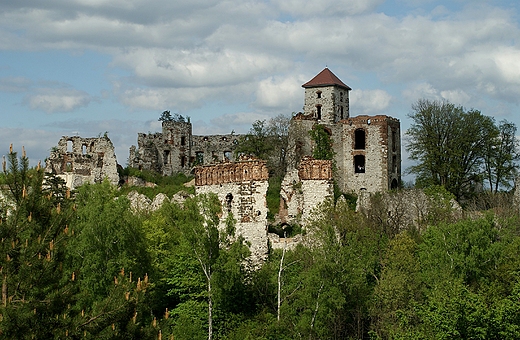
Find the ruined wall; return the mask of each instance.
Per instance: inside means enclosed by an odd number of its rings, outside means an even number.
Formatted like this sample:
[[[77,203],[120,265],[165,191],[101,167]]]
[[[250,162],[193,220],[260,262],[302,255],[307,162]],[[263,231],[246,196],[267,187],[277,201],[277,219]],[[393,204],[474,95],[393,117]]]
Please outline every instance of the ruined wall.
[[[142,170],[149,170],[161,173],[164,175],[172,175],[181,172],[188,174],[191,170],[193,166],[213,164],[224,161],[235,161],[234,151],[238,142],[238,136],[233,134],[221,135],[197,136],[192,135],[192,126],[190,122],[172,122],[166,121],[162,123],[162,132],[150,134],[138,133],[137,147],[132,145],[130,149],[129,166]]]
[[[387,116],[382,115],[378,116],[357,116],[340,122],[334,136],[335,144],[337,171],[336,180],[342,191],[359,193],[361,191],[376,192],[385,191],[393,187],[397,187],[400,181],[401,165],[400,138],[400,128],[399,121]]]
[[[219,135],[197,136],[192,136],[192,148],[191,163],[198,165],[206,165],[213,164],[225,161],[235,161],[234,151],[238,143],[239,136],[234,134],[228,134],[226,135]]]
[[[77,136],[71,137],[63,136],[59,141],[57,146],[52,149],[49,157],[46,161],[46,165],[45,172],[54,173],[65,180],[68,188],[73,189],[87,182],[94,183],[98,183],[107,178],[112,184],[117,185],[119,181],[119,176],[117,170],[117,161],[113,144],[107,136],[96,138],[84,138]]]
[[[237,221],[235,234],[244,236],[245,241],[251,244],[250,248],[253,262],[258,263],[266,259],[268,250],[267,227],[267,213],[266,196],[268,185],[268,171],[264,161],[252,159],[231,163],[226,163],[209,166],[199,166],[195,168],[195,188],[196,194],[215,193],[218,197],[222,205],[223,215],[221,219],[221,227],[224,227],[224,222],[231,212]]]
[[[298,224],[305,226],[313,218],[313,210],[321,203],[333,196],[333,182],[332,161],[328,160],[316,160],[311,157],[307,156],[299,163],[298,169],[291,170],[287,173],[282,182],[280,194],[281,198],[280,215],[281,223]]]

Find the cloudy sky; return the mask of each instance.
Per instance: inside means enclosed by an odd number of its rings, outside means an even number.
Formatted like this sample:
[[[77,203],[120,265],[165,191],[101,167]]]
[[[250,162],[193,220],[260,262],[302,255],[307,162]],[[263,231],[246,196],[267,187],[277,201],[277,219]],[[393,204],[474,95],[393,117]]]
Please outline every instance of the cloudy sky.
[[[126,165],[130,145],[136,144],[137,132],[160,132],[159,116],[164,109],[190,117],[196,134],[247,132],[253,121],[302,110],[304,90],[300,87],[327,66],[351,89],[351,115],[368,114],[386,114],[400,119],[403,132],[409,125],[408,115],[412,104],[421,98],[445,99],[468,108],[475,108],[499,121],[505,118],[520,127],[520,3],[516,0],[317,0],[44,0],[0,0],[0,153],[5,154],[11,142],[17,151],[24,145],[32,161],[43,160],[62,135],[93,137],[107,133],[114,143],[119,164]]]

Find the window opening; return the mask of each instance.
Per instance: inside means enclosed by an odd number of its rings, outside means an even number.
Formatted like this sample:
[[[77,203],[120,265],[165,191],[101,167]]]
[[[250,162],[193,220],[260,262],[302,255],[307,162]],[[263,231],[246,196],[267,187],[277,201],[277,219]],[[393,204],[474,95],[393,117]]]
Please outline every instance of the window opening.
[[[357,149],[365,149],[366,145],[365,141],[366,139],[366,135],[365,130],[361,129],[356,129],[354,135],[355,135],[354,138],[355,139],[354,144],[354,148]]]
[[[195,160],[196,164],[203,164],[204,162],[204,153],[202,152],[196,152],[195,156]]]
[[[226,202],[227,209],[229,213],[231,211],[233,196],[231,193],[228,193],[225,198]]]
[[[185,146],[186,142],[185,144],[185,136],[181,136],[181,146]]]
[[[322,92],[320,91],[318,91],[316,92],[317,98],[321,98]]]
[[[316,106],[317,112],[317,119],[320,120],[321,120],[321,105],[317,105],[319,106]]]
[[[231,160],[231,151],[224,151],[224,159],[229,160]]]
[[[397,143],[397,134],[395,129],[393,129],[392,132],[392,151],[394,152],[396,151]]]
[[[163,158],[164,164],[168,164],[169,163],[169,159],[170,151],[168,150],[164,150],[163,154]]]
[[[88,145],[84,144],[82,146],[82,153],[84,156],[87,152],[87,146]]]
[[[73,169],[72,162],[68,162],[66,163],[66,167],[65,171],[68,172],[72,172]]]
[[[363,155],[357,155],[355,156],[354,157],[354,163],[355,173],[365,173],[365,156]]]
[[[344,108],[342,105],[340,108],[340,118],[342,121],[344,114]]]
[[[73,152],[73,142],[70,140],[68,140],[67,143],[67,152]]]
[[[186,157],[185,156],[181,156],[181,167],[185,167],[185,163]]]
[[[391,183],[391,189],[397,189],[398,187],[398,181],[395,179],[393,179]]]
[[[395,154],[392,158],[392,168],[394,173],[397,173],[397,157]]]
[[[343,92],[340,92],[340,101],[343,102]]]

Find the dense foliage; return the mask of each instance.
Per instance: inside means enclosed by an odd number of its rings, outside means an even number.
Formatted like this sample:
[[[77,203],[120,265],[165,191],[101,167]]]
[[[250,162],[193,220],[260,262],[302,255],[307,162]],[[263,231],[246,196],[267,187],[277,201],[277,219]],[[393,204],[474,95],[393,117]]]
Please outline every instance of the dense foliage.
[[[0,311],[0,338],[55,339],[371,339],[520,339],[520,258],[520,213],[508,200],[492,199],[487,204],[494,209],[465,216],[453,210],[451,194],[439,187],[426,190],[433,206],[414,223],[406,224],[395,207],[391,210],[384,196],[373,196],[371,210],[357,213],[344,201],[324,203],[307,230],[307,241],[293,249],[273,250],[262,267],[254,270],[247,263],[248,247],[235,232],[235,219],[220,220],[220,204],[212,194],[187,199],[183,204],[168,203],[152,213],[134,213],[120,190],[107,183],[83,186],[70,195],[60,178],[45,175],[41,169],[30,169],[26,158],[10,153],[2,176],[0,261],[2,288]]]
[[[491,190],[497,192],[499,187],[509,189],[515,176],[516,163],[520,158],[518,151],[518,142],[516,138],[516,126],[504,120],[497,126],[493,118],[483,115],[479,110],[466,110],[449,102],[433,101],[423,99],[416,102],[412,107],[412,113],[408,114],[412,121],[411,127],[406,132],[410,140],[407,148],[411,159],[418,163],[411,167],[410,171],[417,175],[417,185],[425,187],[432,185],[441,185],[456,196],[457,200],[466,199],[474,195],[476,191],[480,189],[486,179]]]

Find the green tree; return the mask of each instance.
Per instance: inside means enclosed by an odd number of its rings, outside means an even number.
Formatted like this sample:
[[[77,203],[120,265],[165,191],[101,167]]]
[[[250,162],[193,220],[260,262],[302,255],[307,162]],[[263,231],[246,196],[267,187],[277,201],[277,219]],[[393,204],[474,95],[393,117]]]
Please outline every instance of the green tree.
[[[190,338],[201,338],[200,327],[192,328],[194,324],[203,325],[200,311],[206,305],[207,338],[211,339],[215,336],[214,323],[218,320],[222,326],[230,315],[247,310],[247,295],[244,290],[244,285],[246,272],[244,265],[248,250],[244,247],[242,238],[234,235],[234,217],[230,214],[221,229],[219,229],[220,222],[221,206],[216,194],[199,195],[192,199],[187,199],[182,206],[172,203],[169,207],[169,221],[178,231],[179,238],[168,280],[170,287],[169,293],[177,298],[178,303],[171,312],[176,316],[174,331],[176,338],[183,335],[179,333],[191,333]]]
[[[71,234],[68,227],[73,215],[71,200],[67,198],[63,183],[54,178],[54,186],[44,186],[44,172],[39,166],[35,169],[29,169],[29,161],[24,152],[20,160],[12,149],[7,157],[8,167],[4,157],[0,197],[2,205],[0,224],[0,271],[2,283],[2,303],[0,307],[0,333],[3,338],[14,338],[23,339],[64,337],[68,329],[72,329],[71,322],[72,311],[70,307],[74,300],[75,286],[70,274],[63,266]]]
[[[128,199],[123,196],[117,197],[117,188],[105,181],[98,184],[86,184],[78,188],[75,200],[76,216],[69,226],[73,235],[67,255],[67,268],[73,273],[78,290],[73,307],[76,313],[75,328],[76,334],[86,334],[93,338],[145,338],[155,331],[147,326],[151,324],[151,309],[146,300],[146,291],[148,287],[148,274],[151,270],[150,262],[140,218],[132,213]]]
[[[313,156],[316,159],[333,160],[334,156],[334,152],[332,146],[332,139],[330,133],[326,130],[325,126],[319,124],[314,126],[312,130],[309,131],[309,133],[313,141],[314,141]]]
[[[253,123],[252,127],[248,133],[244,136],[240,137],[238,145],[235,151],[237,154],[241,154],[250,155],[258,158],[267,160],[269,154],[273,149],[273,145],[269,143],[268,138],[270,136],[270,132],[267,125],[266,120],[258,120]]]
[[[516,163],[520,160],[519,143],[516,137],[516,133],[517,129],[515,124],[504,120],[498,124],[498,134],[495,138],[491,139],[486,146],[484,159],[485,173],[491,192],[496,193],[498,192],[499,187],[511,188],[516,175]]]
[[[446,102],[423,100],[419,101],[412,106],[413,112],[408,115],[413,121],[411,126],[406,133],[409,137],[409,142],[407,149],[410,153],[410,158],[419,163],[409,168],[411,172],[417,174],[417,182],[425,186],[434,185],[441,185],[456,196],[457,200],[470,196],[476,185],[481,183],[482,168],[486,147],[490,141],[496,137],[497,131],[492,118],[483,115],[477,110],[464,111],[462,107]]]

